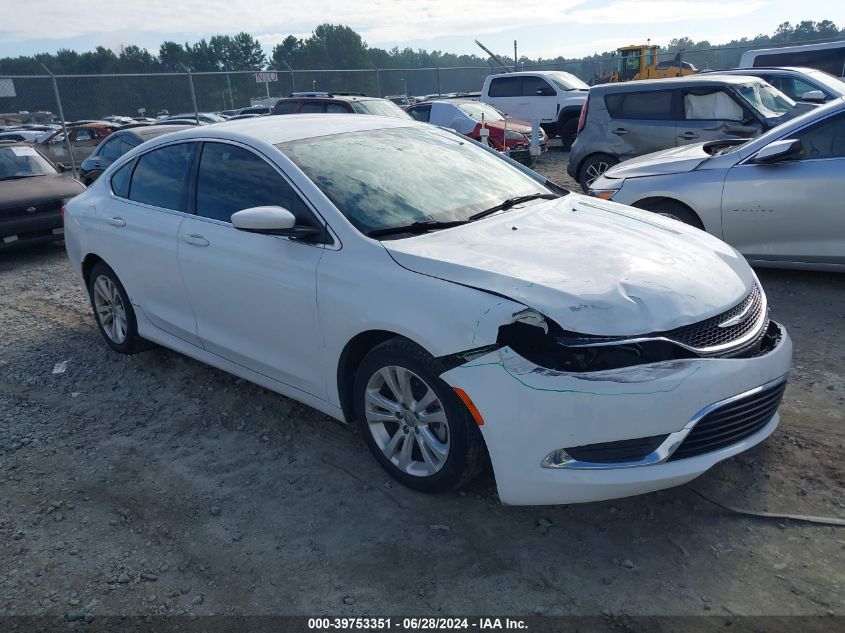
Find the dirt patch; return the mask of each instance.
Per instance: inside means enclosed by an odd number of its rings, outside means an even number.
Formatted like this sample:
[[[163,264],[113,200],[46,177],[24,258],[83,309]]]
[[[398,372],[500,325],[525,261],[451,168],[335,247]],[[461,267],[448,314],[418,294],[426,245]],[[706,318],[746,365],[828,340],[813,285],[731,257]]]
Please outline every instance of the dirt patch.
[[[304,406],[160,347],[129,358],[112,353],[100,339],[84,294],[71,275],[62,247],[47,247],[0,257],[0,614],[63,614],[73,610],[94,614],[444,614],[845,614],[845,533],[843,529],[731,515],[701,500],[689,487],[738,507],[844,517],[845,275],[760,271],[776,319],[785,324],[795,341],[795,364],[777,432],[760,447],[720,465],[688,486],[621,501],[562,507],[517,508],[501,506],[489,471],[460,493],[426,497],[393,483],[370,456],[357,433]],[[546,157],[537,167],[559,178],[566,164]],[[65,373],[52,374],[55,364],[65,361]]]

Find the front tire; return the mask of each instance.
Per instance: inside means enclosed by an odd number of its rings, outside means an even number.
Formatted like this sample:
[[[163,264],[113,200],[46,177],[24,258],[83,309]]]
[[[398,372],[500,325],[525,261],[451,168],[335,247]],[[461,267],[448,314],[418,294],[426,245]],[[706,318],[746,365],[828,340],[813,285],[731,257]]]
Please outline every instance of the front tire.
[[[703,224],[697,214],[684,204],[670,199],[657,202],[641,205],[638,203],[632,206],[638,207],[695,227],[699,229],[704,230]]]
[[[591,185],[609,169],[619,163],[618,159],[608,154],[595,154],[587,159],[581,166],[579,176],[579,182],[584,193],[588,193]]]
[[[117,352],[128,355],[137,353],[147,347],[147,342],[138,334],[136,317],[132,305],[124,288],[112,269],[101,261],[94,265],[89,278],[89,296],[99,330],[108,345]]]
[[[485,464],[485,453],[481,434],[469,411],[454,391],[438,376],[446,369],[423,349],[407,340],[397,338],[382,343],[368,353],[359,366],[354,383],[354,400],[356,417],[362,434],[374,457],[391,476],[408,487],[428,493],[444,492],[461,486],[477,475]]]

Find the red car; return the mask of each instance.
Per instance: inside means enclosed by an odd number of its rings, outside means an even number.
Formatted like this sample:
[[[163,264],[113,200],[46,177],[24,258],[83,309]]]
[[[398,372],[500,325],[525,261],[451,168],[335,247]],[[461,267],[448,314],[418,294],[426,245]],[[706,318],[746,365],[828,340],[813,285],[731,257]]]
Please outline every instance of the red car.
[[[425,102],[406,107],[405,110],[416,120],[430,123],[453,129],[475,140],[480,140],[482,126],[486,126],[489,131],[488,139],[491,146],[500,151],[508,147],[513,158],[528,158],[530,154],[531,125],[523,121],[508,119],[500,112],[491,106],[477,101],[466,99],[450,99]],[[547,150],[548,137],[541,127],[539,131],[541,152]]]

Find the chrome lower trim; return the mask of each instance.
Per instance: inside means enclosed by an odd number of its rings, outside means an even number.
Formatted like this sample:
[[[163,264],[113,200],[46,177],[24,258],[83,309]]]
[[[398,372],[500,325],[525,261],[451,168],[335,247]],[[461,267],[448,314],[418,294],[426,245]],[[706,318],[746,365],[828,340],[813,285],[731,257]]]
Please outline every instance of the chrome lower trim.
[[[714,410],[729,404],[737,400],[750,396],[785,382],[789,374],[785,374],[764,384],[741,393],[711,404],[698,411],[681,430],[670,434],[660,446],[640,460],[627,462],[609,463],[583,462],[570,457],[567,461],[553,463],[549,460],[554,453],[560,453],[569,458],[564,449],[557,449],[549,454],[541,463],[542,468],[590,470],[605,470],[655,465],[666,462],[701,419]]]

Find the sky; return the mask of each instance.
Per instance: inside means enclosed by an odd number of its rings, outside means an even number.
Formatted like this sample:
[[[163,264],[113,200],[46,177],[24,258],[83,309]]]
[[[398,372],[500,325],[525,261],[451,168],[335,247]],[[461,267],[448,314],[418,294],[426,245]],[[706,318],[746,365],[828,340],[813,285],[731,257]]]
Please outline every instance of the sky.
[[[369,45],[387,48],[398,46],[458,53],[481,53],[474,43],[476,38],[502,56],[513,56],[513,41],[517,39],[519,54],[530,58],[579,57],[651,39],[652,43],[664,44],[674,37],[686,36],[716,44],[740,37],[773,32],[781,22],[828,19],[845,28],[845,0],[599,0],[307,0],[301,3],[288,0],[150,0],[139,2],[92,0],[27,0],[24,10],[20,0],[0,0],[0,57],[34,54],[68,48],[84,52],[101,45],[118,51],[122,45],[135,44],[155,52],[162,41],[192,42],[218,34],[252,33],[269,51],[289,33],[304,38],[320,23],[346,24],[360,33]]]

